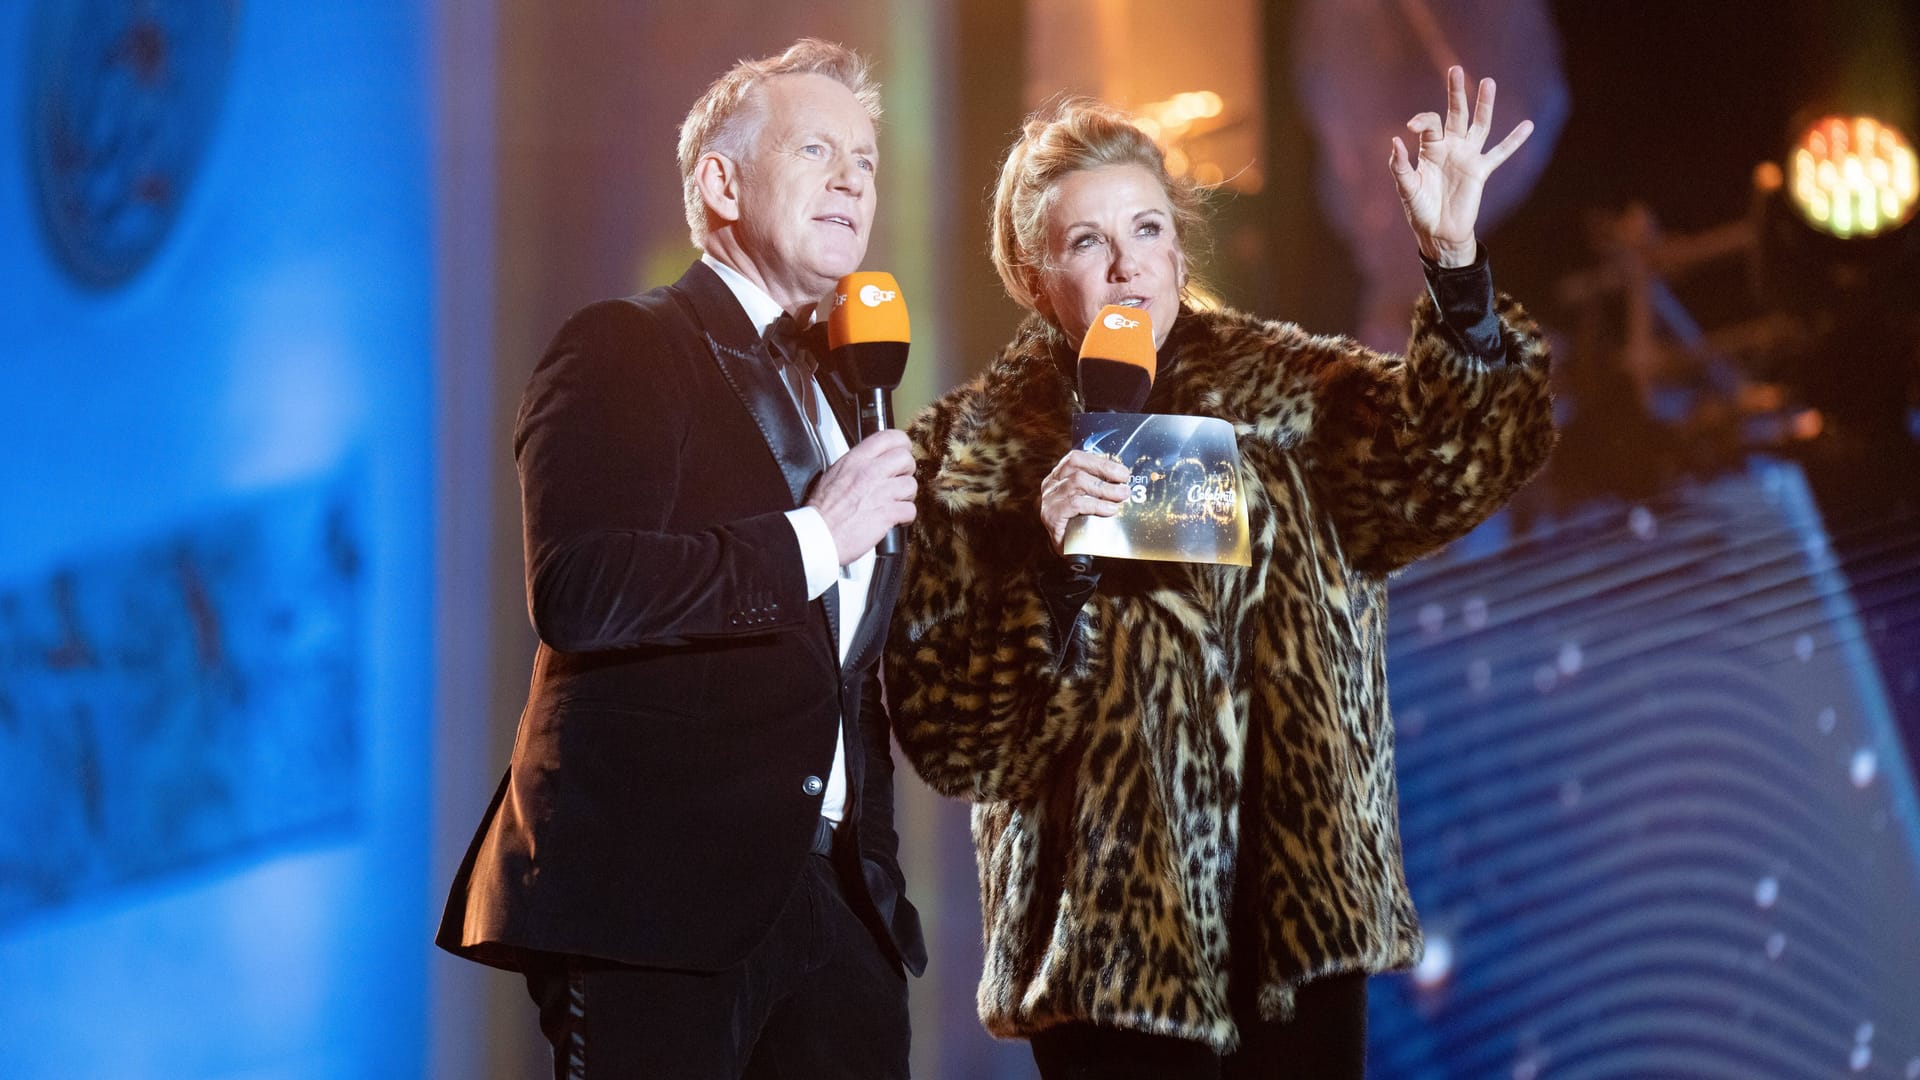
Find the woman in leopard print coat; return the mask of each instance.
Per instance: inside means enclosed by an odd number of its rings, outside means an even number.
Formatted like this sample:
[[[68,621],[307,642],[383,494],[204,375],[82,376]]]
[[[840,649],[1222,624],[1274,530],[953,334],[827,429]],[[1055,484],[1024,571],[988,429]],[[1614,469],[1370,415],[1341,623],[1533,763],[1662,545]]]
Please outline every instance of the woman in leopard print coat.
[[[1545,341],[1516,303],[1495,296],[1472,230],[1479,181],[1525,137],[1527,124],[1483,155],[1492,84],[1468,125],[1463,74],[1449,75],[1450,117],[1416,116],[1419,161],[1395,141],[1392,165],[1426,262],[1431,292],[1417,303],[1404,359],[1230,310],[1198,311],[1183,303],[1187,243],[1201,225],[1196,193],[1168,176],[1158,149],[1121,114],[1082,102],[1033,119],[1005,163],[994,207],[994,258],[1012,297],[1035,312],[983,375],[935,403],[911,425],[921,493],[887,669],[899,741],[916,770],[936,790],[971,800],[987,943],[979,1013],[994,1035],[1031,1038],[1044,1076],[1197,1075],[1359,1075],[1364,1066],[1364,976],[1414,964],[1423,945],[1401,865],[1383,646],[1388,575],[1483,521],[1539,467],[1553,442]],[[1127,468],[1069,448],[1077,347],[1094,312],[1114,301],[1136,304],[1154,318],[1161,370],[1146,410],[1224,418],[1236,429],[1252,547],[1251,567],[1103,559],[1094,575],[1076,575],[1057,551],[1068,518],[1118,508]]]

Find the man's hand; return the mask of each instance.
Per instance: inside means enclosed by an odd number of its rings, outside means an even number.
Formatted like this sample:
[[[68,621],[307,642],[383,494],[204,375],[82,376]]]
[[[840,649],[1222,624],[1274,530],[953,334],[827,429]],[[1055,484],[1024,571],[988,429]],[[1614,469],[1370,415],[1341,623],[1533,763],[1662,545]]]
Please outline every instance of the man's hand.
[[[833,536],[840,565],[848,565],[874,547],[889,528],[911,522],[915,516],[915,464],[906,434],[897,430],[882,430],[866,437],[825,471],[806,502],[820,513]]]

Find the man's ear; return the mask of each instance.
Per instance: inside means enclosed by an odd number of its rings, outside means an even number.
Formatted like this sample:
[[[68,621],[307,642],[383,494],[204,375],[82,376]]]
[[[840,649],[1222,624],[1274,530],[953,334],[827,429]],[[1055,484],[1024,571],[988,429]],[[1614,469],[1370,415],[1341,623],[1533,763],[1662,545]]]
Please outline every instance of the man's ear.
[[[740,218],[741,184],[739,164],[733,159],[717,152],[710,151],[699,159],[695,168],[695,182],[709,214],[723,224],[733,223]]]

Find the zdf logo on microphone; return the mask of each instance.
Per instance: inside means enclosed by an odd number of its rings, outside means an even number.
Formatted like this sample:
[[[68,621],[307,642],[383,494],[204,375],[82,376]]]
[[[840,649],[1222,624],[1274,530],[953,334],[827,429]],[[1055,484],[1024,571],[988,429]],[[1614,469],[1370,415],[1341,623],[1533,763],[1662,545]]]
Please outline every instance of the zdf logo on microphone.
[[[863,304],[869,307],[877,307],[882,304],[897,299],[898,293],[894,290],[884,290],[873,284],[865,284],[859,291],[859,298]]]
[[[1113,330],[1131,329],[1140,326],[1139,321],[1128,319],[1116,312],[1108,314],[1102,321],[1103,325],[1108,329]]]

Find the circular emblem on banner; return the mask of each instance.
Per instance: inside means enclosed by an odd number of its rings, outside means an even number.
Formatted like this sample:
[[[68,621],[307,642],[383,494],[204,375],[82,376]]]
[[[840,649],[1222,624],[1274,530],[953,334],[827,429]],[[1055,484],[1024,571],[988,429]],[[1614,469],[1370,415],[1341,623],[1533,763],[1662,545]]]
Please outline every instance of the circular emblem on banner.
[[[197,3],[142,3],[137,0],[42,0],[31,24],[26,102],[27,153],[37,212],[55,261],[77,282],[98,290],[119,286],[140,271],[161,247],[180,210],[218,116],[234,41],[239,8],[233,0]]]

